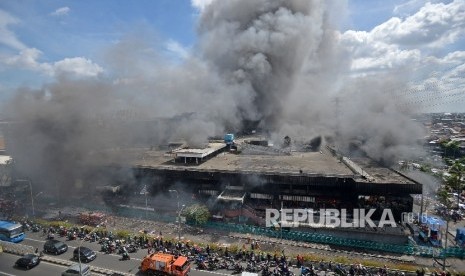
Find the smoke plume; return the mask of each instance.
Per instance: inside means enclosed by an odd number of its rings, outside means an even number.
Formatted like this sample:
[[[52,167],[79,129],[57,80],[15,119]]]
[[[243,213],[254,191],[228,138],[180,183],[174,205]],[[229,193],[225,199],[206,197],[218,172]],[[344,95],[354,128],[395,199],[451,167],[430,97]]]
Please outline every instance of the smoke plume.
[[[250,122],[257,122],[260,129],[268,133],[279,144],[287,134],[294,140],[309,140],[320,135],[331,135],[344,147],[344,142],[362,137],[363,147],[372,157],[389,161],[411,146],[422,133],[396,105],[402,99],[390,97],[382,91],[388,81],[400,87],[407,78],[392,78],[356,77],[349,75],[351,55],[339,42],[336,24],[331,20],[338,17],[332,1],[290,0],[229,0],[212,2],[201,14],[198,24],[198,42],[189,56],[181,62],[173,62],[162,55],[160,43],[149,28],[141,28],[136,32],[126,35],[115,45],[105,51],[105,74],[95,79],[77,79],[63,74],[53,83],[44,85],[41,89],[20,89],[14,99],[6,106],[13,122],[9,130],[9,149],[20,172],[44,182],[72,183],[86,173],[87,167],[97,156],[105,158],[105,152],[118,148],[141,146],[155,146],[174,140],[185,140],[192,146],[202,146],[210,136],[221,136],[226,132],[240,131]]]

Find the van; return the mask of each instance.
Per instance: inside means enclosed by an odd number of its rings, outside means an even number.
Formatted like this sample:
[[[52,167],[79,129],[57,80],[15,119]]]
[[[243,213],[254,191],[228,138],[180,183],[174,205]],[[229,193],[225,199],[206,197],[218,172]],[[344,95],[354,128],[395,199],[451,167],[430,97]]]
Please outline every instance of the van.
[[[82,276],[87,276],[91,275],[91,271],[90,266],[89,266],[85,264],[73,264],[65,271],[60,275],[65,276],[75,276],[80,275],[80,271]]]
[[[82,247],[77,247],[73,252],[73,257],[75,260],[79,260],[79,259],[84,262],[89,262],[95,259],[96,257],[96,253],[92,250],[86,247],[84,247],[80,246]]]
[[[45,253],[49,253],[57,255],[65,252],[68,250],[68,246],[64,243],[60,241],[56,240],[50,240],[46,241],[43,248]]]

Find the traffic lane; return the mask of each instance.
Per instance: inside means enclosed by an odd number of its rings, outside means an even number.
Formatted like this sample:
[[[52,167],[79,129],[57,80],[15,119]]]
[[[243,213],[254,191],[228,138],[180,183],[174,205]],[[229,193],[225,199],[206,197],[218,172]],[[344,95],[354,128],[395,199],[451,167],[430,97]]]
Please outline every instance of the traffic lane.
[[[21,257],[16,255],[5,253],[0,253],[0,275],[10,276],[11,275],[36,275],[40,276],[42,275],[46,276],[47,275],[59,275],[67,269],[67,267],[55,264],[48,263],[43,261],[35,267],[29,270],[14,267],[15,261]]]
[[[39,265],[35,267],[30,270],[25,270],[14,268],[14,264],[19,257],[20,256],[4,253],[0,255],[0,275],[5,276],[16,275],[20,276],[21,275],[60,275],[68,267],[63,266],[42,261]],[[221,275],[231,275],[231,272],[221,270],[215,271],[209,272],[211,271],[196,270],[194,267],[188,275],[195,276],[212,276],[212,274]],[[137,275],[146,275],[137,269],[134,271],[126,271],[126,273]],[[90,265],[96,265],[91,262]],[[94,272],[91,274],[95,274]],[[57,256],[60,257],[61,255]]]
[[[54,239],[61,241],[72,247],[73,251],[79,245],[87,247],[95,251],[96,252],[100,252],[101,246],[98,242],[94,242],[84,241],[79,239],[75,240],[69,240],[65,237],[59,237],[57,234]],[[43,245],[46,240],[45,236],[39,232],[28,232],[26,239],[27,240],[31,241],[31,245],[35,245],[41,250],[43,249]],[[129,253],[131,257],[136,259],[141,260],[146,256],[147,250],[143,250],[141,249],[134,253]],[[110,255],[119,256],[116,254],[108,254]],[[105,254],[102,251],[101,254]],[[29,241],[28,244],[29,246]]]
[[[214,271],[202,270],[196,269],[197,266],[195,264],[191,264],[191,271],[188,275],[208,276],[212,276],[212,274],[223,275],[228,275],[228,276],[232,275],[236,275],[238,274],[230,270],[223,269],[213,270]],[[296,275],[300,275],[300,269],[294,267],[290,267],[289,271],[293,272]],[[269,271],[273,272],[274,267],[270,267]],[[243,263],[242,262],[242,267],[245,268],[247,264]],[[257,273],[261,275],[261,272],[254,272]]]
[[[89,265],[116,271],[135,274],[139,269],[140,264],[142,259],[138,258],[133,258],[131,255],[131,260],[122,261],[120,255],[112,254],[105,254],[101,252],[96,251],[97,255],[96,259],[88,263]],[[56,239],[64,242],[69,246],[68,251],[62,254],[58,255],[50,254],[45,254],[55,258],[76,262],[73,258],[73,252],[76,247],[80,245],[80,240],[76,241],[66,241],[66,239],[60,238]],[[40,251],[43,250],[43,245],[46,240],[39,240],[32,238],[29,234],[29,237],[24,240],[22,244],[33,246],[35,248],[39,248]],[[83,242],[82,245],[88,247],[92,249],[88,242]]]
[[[69,246],[74,246],[73,250],[77,246],[82,242],[82,246],[88,247],[96,252],[100,252],[101,246],[102,245],[97,242],[82,241],[80,239],[68,241],[66,237],[60,237],[59,235],[55,235],[55,239],[61,241],[65,243]],[[35,244],[39,246],[39,250],[43,250],[43,244],[46,240],[46,236],[41,233],[43,232],[32,232],[28,231],[26,239],[30,239],[34,240],[43,241],[40,246],[40,242]],[[129,253],[130,257],[140,261],[147,255],[147,249],[140,249],[136,251],[138,252],[133,253]],[[112,255],[118,255],[116,254],[109,254]]]
[[[139,275],[138,270],[142,260],[146,255],[148,249],[141,249],[134,253],[130,253],[131,260],[120,261],[121,256],[116,254],[107,254],[99,252],[101,245],[96,242],[91,242],[79,240],[69,240],[65,237],[56,236],[55,239],[62,241],[70,247],[67,252],[61,255],[56,256],[51,254],[50,256],[66,260],[74,261],[72,251],[79,245],[87,247],[93,250],[97,253],[97,258],[89,263],[91,265],[117,271]],[[38,247],[40,251],[43,249],[43,245],[47,239],[39,232],[28,232],[28,237],[22,243],[36,247]],[[196,269],[196,265],[192,262],[191,267],[191,273],[195,273],[192,275],[203,275],[203,276],[215,274],[224,275],[231,275],[233,271],[224,270],[208,271]],[[300,271],[296,269],[290,269],[296,274]],[[242,266],[245,267],[246,263],[242,263]]]

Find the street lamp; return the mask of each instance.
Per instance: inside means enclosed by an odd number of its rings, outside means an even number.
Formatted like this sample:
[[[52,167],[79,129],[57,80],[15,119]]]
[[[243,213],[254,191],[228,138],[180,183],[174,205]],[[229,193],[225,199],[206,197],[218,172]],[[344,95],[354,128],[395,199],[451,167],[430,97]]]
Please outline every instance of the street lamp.
[[[35,213],[33,196],[32,187],[31,181],[26,179],[17,179],[16,182],[28,182],[30,190],[31,203],[32,207],[32,216],[35,217]],[[39,192],[38,196],[40,194]]]
[[[175,192],[177,197],[177,208],[179,211],[179,202],[180,204],[179,199],[179,192],[176,190],[169,190],[170,194],[171,193]]]
[[[181,208],[178,213],[178,240],[182,239],[181,238],[181,216],[180,218],[181,213],[185,207],[184,203],[181,207]]]
[[[81,239],[81,240],[78,247],[78,253],[79,269],[79,275],[81,276],[82,274],[82,267],[81,260],[80,249],[84,240],[85,239]],[[100,224],[99,224],[88,234],[90,235],[96,230],[99,228]]]
[[[183,204],[181,209],[180,209],[179,192],[176,190],[169,190],[170,194],[171,193],[175,192],[177,196],[177,204],[178,220],[178,240],[180,240],[181,239],[180,234],[181,229],[180,222],[180,215],[182,211],[182,208],[186,207]]]
[[[446,271],[446,253],[448,244],[448,240],[449,222],[449,214],[447,214],[446,217],[446,221],[445,244],[443,252],[443,263],[442,265],[443,271]]]
[[[145,197],[145,218],[148,219],[148,205],[147,196],[148,192],[147,189],[147,185],[144,185],[144,187],[140,193],[142,196],[142,193]]]

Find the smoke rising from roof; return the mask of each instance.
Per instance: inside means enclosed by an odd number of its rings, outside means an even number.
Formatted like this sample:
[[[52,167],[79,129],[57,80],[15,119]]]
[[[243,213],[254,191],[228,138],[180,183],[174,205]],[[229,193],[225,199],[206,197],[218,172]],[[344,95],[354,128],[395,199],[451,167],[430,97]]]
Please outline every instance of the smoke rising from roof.
[[[231,0],[212,2],[201,14],[198,29],[198,42],[191,55],[182,62],[173,63],[161,55],[160,43],[154,38],[151,31],[143,29],[127,35],[105,52],[105,75],[95,79],[75,79],[65,76],[39,90],[22,89],[17,92],[17,96],[8,106],[12,118],[16,123],[11,128],[9,149],[20,171],[32,177],[38,177],[45,182],[50,180],[62,182],[79,177],[88,162],[104,149],[109,149],[139,145],[155,145],[173,140],[184,139],[194,146],[203,144],[208,137],[241,130],[245,122],[258,121],[259,127],[281,142],[284,136],[313,138],[319,135],[330,135],[343,142],[363,135],[364,149],[375,158],[390,160],[421,137],[421,131],[395,105],[402,99],[390,97],[382,92],[387,81],[369,77],[355,78],[347,74],[351,60],[350,55],[338,41],[338,32],[329,20],[336,18],[331,1],[287,0]],[[398,86],[406,79],[386,78]]]

